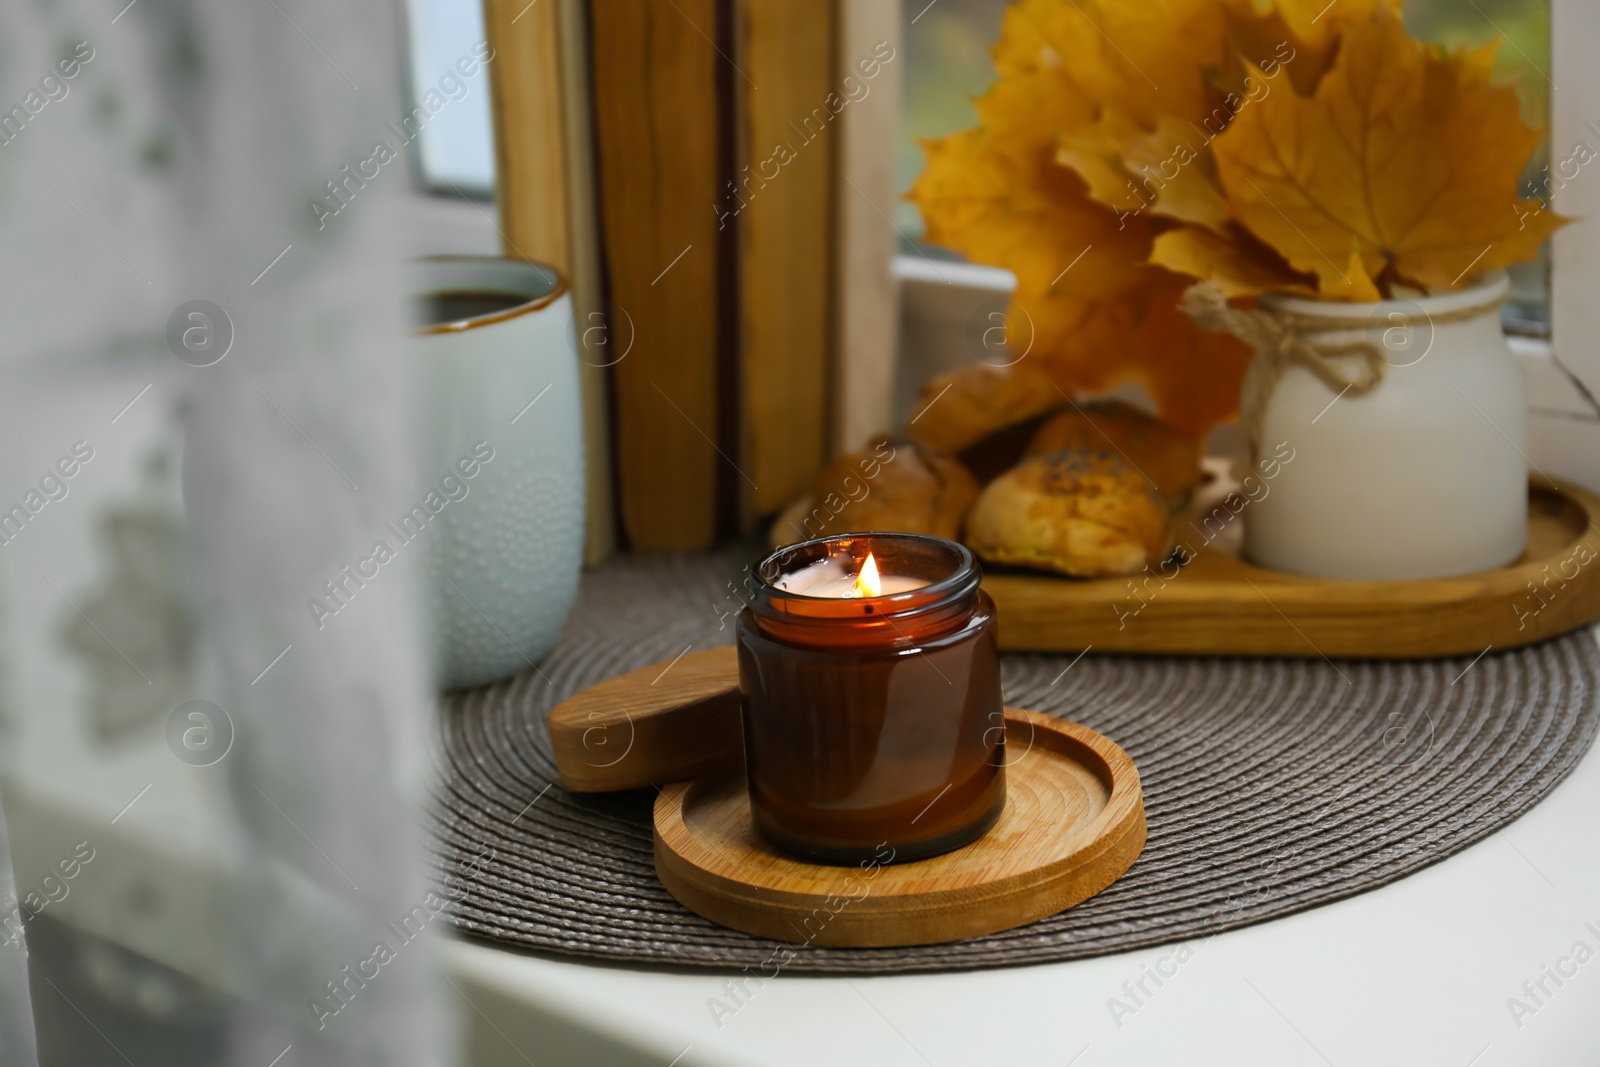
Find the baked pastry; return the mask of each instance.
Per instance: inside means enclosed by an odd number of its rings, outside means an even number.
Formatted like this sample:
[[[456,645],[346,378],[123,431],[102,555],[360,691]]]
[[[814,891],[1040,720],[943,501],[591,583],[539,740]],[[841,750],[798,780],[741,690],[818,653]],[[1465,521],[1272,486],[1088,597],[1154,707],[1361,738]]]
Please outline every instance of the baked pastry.
[[[1078,448],[1029,458],[986,487],[967,517],[967,543],[984,561],[1044,569],[1079,577],[1131,574],[1158,563],[1169,552],[1168,507],[1147,481],[1113,453]]]
[[[1004,428],[1033,419],[1067,403],[1049,375],[1036,365],[1025,361],[1004,367],[978,362],[931,379],[924,387],[906,431],[916,442],[946,455],[955,455]]]
[[[912,442],[879,437],[861,450],[839,456],[817,477],[810,506],[803,514],[786,514],[783,524],[788,527],[774,532],[789,542],[845,532],[892,531],[930,534],[958,540],[966,514],[980,490],[975,478],[958,462]]]
[[[1150,480],[1173,510],[1184,505],[1201,477],[1201,441],[1118,399],[1077,403],[1040,426],[1026,452],[1029,456],[1053,453],[1066,448],[1079,448],[1110,452]]]

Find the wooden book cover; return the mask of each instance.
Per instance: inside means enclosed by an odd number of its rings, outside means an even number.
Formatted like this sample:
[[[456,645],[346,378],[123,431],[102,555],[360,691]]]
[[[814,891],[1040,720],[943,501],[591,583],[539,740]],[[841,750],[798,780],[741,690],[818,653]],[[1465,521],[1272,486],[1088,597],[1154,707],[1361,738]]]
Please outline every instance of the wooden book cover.
[[[894,163],[903,70],[900,5],[879,0],[836,0],[838,78],[853,77],[870,87],[870,94],[850,103],[839,115],[837,137],[834,294],[835,366],[832,430],[836,452],[860,447],[873,434],[891,429],[899,332],[899,299],[892,266],[898,247],[896,230],[891,220],[898,202]]]
[[[738,167],[719,202],[718,224],[738,232],[740,390],[742,422],[740,466],[750,479],[741,496],[745,521],[774,514],[807,492],[829,455],[828,426],[832,392],[835,160],[842,113],[865,98],[871,86],[857,78],[845,87],[836,76],[834,4],[803,4],[788,0],[741,0],[737,28],[739,47]]]
[[[692,549],[710,546],[719,530],[719,482],[740,477],[730,454],[738,449],[719,365],[732,350],[734,322],[728,312],[732,265],[728,234],[719,230],[716,207],[724,198],[730,139],[730,88],[728,0],[604,0],[590,7],[592,93],[604,267],[613,331],[629,330],[632,350],[611,368],[617,493],[623,530],[635,549]]]
[[[575,326],[583,387],[584,423],[589,492],[586,534],[586,562],[594,566],[615,550],[616,522],[611,445],[609,368],[629,341],[625,326],[619,335],[604,305],[595,183],[595,159],[591,107],[587,12],[584,0],[562,0],[560,11],[570,215]]]

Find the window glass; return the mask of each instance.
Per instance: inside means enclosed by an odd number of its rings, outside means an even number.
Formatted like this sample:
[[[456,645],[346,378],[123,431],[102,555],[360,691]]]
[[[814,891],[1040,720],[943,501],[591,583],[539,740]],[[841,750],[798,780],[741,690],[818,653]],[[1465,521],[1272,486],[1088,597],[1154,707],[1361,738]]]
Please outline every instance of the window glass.
[[[413,121],[406,128],[425,186],[445,192],[489,196],[493,193],[495,168],[488,69],[480,61],[486,52],[481,0],[408,0],[411,53],[407,80]]]
[[[919,140],[936,139],[977,124],[978,118],[970,100],[984,92],[997,76],[988,49],[997,38],[1006,0],[902,0],[905,63],[902,113],[896,163],[899,191],[908,191],[923,167],[924,157]],[[924,226],[916,206],[903,200],[896,205],[896,225],[907,240],[920,241]],[[935,246],[924,246],[928,252],[953,255]]]
[[[1524,120],[1533,128],[1547,130],[1550,122],[1551,56],[1550,0],[1409,0],[1405,9],[1405,23],[1416,36],[1446,45],[1482,45],[1502,34],[1496,61],[1496,76],[1516,82],[1523,102]],[[1546,242],[1538,259],[1511,268],[1512,290],[1504,315],[1508,331],[1547,336],[1549,316],[1550,245]],[[1533,155],[1523,178],[1523,195],[1550,198],[1545,186],[1550,144],[1548,134]]]
[[[924,162],[918,139],[938,138],[976,124],[978,118],[970,100],[985,91],[996,76],[988,48],[997,38],[1006,0],[904,0],[905,87],[903,119],[897,153],[897,176],[901,192],[909,190]],[[1550,0],[1409,0],[1404,11],[1408,28],[1419,37],[1446,45],[1482,45],[1499,34],[1504,36],[1497,58],[1496,75],[1516,82],[1523,100],[1525,121],[1536,129],[1548,129],[1550,110]],[[1505,309],[1506,326],[1514,332],[1541,334],[1548,333],[1549,248],[1547,243],[1539,259],[1512,269],[1512,297]],[[1543,187],[1549,154],[1547,137],[1531,160],[1523,181],[1523,195],[1547,197]],[[896,224],[909,241],[920,242],[923,224],[915,206],[902,200],[897,207]],[[919,246],[927,254],[954,256],[934,246]]]

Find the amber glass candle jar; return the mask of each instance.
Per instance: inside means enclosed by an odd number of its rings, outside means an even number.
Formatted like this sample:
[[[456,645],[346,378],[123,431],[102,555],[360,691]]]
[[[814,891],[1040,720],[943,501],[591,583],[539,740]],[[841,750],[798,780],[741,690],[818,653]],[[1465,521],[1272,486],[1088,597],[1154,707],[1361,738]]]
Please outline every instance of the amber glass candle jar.
[[[737,631],[749,792],[756,826],[775,846],[808,859],[836,864],[884,858],[881,846],[888,845],[896,862],[950,851],[981,836],[997,819],[1005,803],[1003,714],[993,602],[979,587],[980,570],[968,549],[944,539],[912,534],[854,534],[817,539],[780,550],[759,563]],[[882,579],[882,596],[852,588],[871,556]]]

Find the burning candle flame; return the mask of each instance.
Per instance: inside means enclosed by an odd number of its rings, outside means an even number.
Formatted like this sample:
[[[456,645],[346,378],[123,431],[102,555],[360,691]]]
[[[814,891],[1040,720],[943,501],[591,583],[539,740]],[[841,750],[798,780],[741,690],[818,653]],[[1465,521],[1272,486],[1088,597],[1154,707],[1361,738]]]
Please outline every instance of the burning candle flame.
[[[881,595],[881,582],[879,572],[873,555],[869,552],[852,589],[852,594],[857,597],[876,597]]]

